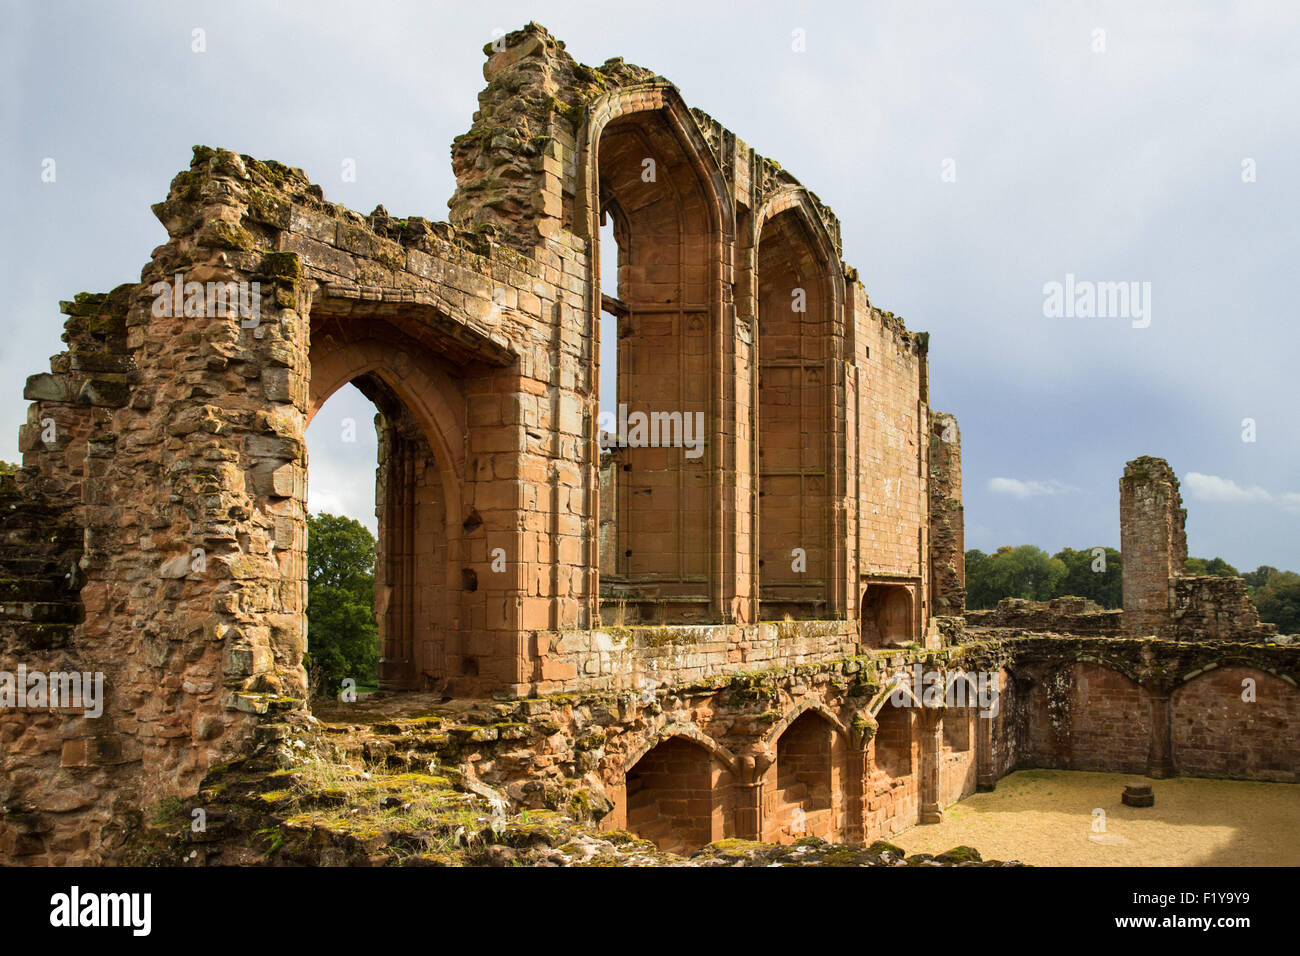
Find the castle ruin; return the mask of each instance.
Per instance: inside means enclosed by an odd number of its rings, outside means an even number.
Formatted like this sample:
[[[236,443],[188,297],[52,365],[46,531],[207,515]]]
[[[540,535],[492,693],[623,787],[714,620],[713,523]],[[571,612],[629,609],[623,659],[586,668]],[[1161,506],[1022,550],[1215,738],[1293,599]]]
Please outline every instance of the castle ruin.
[[[0,671],[103,673],[103,715],[53,707],[0,708],[0,859],[28,863],[109,862],[153,801],[194,796],[212,771],[289,739],[308,718],[306,651],[306,428],[330,395],[353,382],[380,411],[376,601],[384,692],[492,702],[500,719],[459,742],[492,787],[539,779],[588,787],[607,802],[599,822],[689,850],[730,835],[781,843],[799,832],[857,843],[941,818],[944,808],[1020,766],[1296,780],[1299,652],[1258,621],[1240,585],[1180,575],[1187,548],[1176,478],[1157,458],[1131,462],[1121,482],[1125,610],[1088,631],[1043,608],[1033,626],[965,614],[960,435],[954,417],[930,408],[926,336],[874,305],[841,254],[839,221],[811,190],[682,98],[670,81],[618,60],[587,68],[531,23],[488,50],[478,113],[451,149],[457,186],[447,223],[341,209],[294,167],[201,146],[154,211],[169,233],[134,282],[64,303],[66,349],[27,382],[22,470],[0,480]],[[977,671],[994,675],[1000,706],[987,716],[968,701],[886,706],[914,664],[943,674],[947,687]],[[619,418],[652,423],[670,438],[601,448],[601,334],[615,334]],[[1243,674],[1259,682],[1259,711],[1233,704]],[[601,271],[617,267],[617,295],[601,294]],[[703,423],[693,448],[680,441],[693,421]]]

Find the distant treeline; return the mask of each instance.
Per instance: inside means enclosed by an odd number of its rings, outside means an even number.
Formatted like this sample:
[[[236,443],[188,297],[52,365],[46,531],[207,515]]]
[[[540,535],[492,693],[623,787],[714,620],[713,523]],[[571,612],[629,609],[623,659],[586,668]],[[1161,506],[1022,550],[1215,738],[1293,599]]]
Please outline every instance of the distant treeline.
[[[1113,548],[1065,549],[1052,556],[1034,545],[1003,546],[991,555],[973,549],[965,554],[967,607],[973,610],[992,609],[1001,599],[1011,597],[1042,601],[1064,596],[1088,597],[1107,609],[1122,607],[1121,553]],[[1276,623],[1283,634],[1300,632],[1300,574],[1265,566],[1244,574],[1219,557],[1208,559],[1189,557],[1184,568],[1188,575],[1242,576],[1264,622]]]

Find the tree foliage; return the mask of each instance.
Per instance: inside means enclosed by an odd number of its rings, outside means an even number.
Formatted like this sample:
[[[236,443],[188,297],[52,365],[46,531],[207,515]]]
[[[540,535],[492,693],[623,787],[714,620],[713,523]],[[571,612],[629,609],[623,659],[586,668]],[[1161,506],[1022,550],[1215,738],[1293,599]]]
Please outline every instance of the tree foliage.
[[[360,686],[373,684],[377,678],[378,650],[378,633],[374,615],[374,577],[377,544],[367,528],[354,519],[323,513],[308,517],[308,645],[307,664],[309,671],[319,668],[319,689],[326,694],[336,693],[343,679],[351,678]]]
[[[1248,586],[1254,581],[1261,582],[1250,589],[1262,621],[1277,624],[1280,634],[1300,634],[1300,574],[1288,571],[1282,571],[1262,565],[1256,572],[1250,572],[1246,575]]]
[[[966,552],[966,567],[967,606],[973,609],[993,608],[1001,598],[1010,597],[1037,600],[1047,600],[1057,595],[1059,583],[1067,577],[1068,570],[1064,562],[1031,545],[1003,546],[990,556],[976,550]]]
[[[1121,555],[1118,550],[1107,547],[1096,547],[1078,551],[1068,547],[1057,553],[1054,558],[1063,561],[1068,571],[1055,597],[1068,595],[1089,598],[1105,608],[1118,608],[1122,606],[1122,570]]]
[[[1210,559],[1190,557],[1185,560],[1184,572],[1189,575],[1202,576],[1212,576],[1231,577],[1240,576],[1238,571],[1223,559],[1218,557]]]

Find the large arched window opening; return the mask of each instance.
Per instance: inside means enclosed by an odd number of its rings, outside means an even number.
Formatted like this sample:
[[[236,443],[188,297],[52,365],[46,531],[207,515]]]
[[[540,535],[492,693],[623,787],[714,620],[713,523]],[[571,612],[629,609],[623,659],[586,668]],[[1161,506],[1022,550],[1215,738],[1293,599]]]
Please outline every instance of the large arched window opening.
[[[374,467],[378,454],[375,407],[359,389],[349,384],[338,390],[323,404],[306,431],[307,455],[308,560],[307,663],[310,692],[319,697],[341,693],[346,679],[361,698],[377,690],[380,647],[374,612],[375,545],[379,527],[375,507],[376,476]]]
[[[815,619],[831,616],[833,600],[832,524],[833,480],[831,436],[833,429],[831,370],[834,294],[828,266],[802,213],[796,206],[764,221],[757,251],[758,328],[757,353],[758,544],[760,616],[764,619]]]
[[[603,129],[597,149],[599,213],[604,225],[600,252],[602,295],[600,403],[613,448],[601,461],[601,595],[603,612],[631,623],[697,622],[715,616],[713,585],[715,576],[714,535],[718,520],[712,483],[715,326],[719,237],[717,202],[688,149],[662,110],[620,115]],[[616,402],[604,393],[616,389]]]
[[[446,526],[446,498],[432,447],[414,415],[378,373],[368,372],[355,377],[346,391],[324,405],[308,429],[309,447],[315,450],[315,462],[309,461],[309,475],[327,459],[326,474],[336,479],[343,474],[350,492],[343,496],[335,487],[315,485],[324,500],[318,503],[309,479],[308,508],[317,514],[341,505],[355,511],[356,485],[368,471],[372,489],[370,521],[361,521],[375,532],[374,615],[378,628],[379,655],[376,675],[378,690],[402,690],[434,686],[449,677],[446,656],[449,553]],[[373,415],[358,416],[355,396],[370,399]],[[341,415],[327,410],[339,403]]]

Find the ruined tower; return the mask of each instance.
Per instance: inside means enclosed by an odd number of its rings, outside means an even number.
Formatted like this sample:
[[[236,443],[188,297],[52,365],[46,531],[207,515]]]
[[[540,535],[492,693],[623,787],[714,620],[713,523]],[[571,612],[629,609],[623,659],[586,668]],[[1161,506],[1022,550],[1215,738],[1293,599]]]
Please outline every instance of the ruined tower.
[[[1170,465],[1162,459],[1145,455],[1127,463],[1120,484],[1120,504],[1122,567],[1122,585],[1125,631],[1135,635],[1155,633],[1169,622],[1172,579],[1183,572],[1187,556],[1185,528],[1186,512],[1182,505],[1178,481]]]

